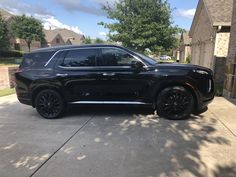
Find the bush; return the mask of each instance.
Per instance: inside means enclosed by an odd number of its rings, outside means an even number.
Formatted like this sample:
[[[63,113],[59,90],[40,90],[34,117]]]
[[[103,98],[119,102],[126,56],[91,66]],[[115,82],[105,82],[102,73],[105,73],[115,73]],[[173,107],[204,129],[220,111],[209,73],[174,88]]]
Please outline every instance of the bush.
[[[23,56],[23,52],[14,50],[12,51],[0,51],[0,57],[22,57]]]
[[[215,90],[215,96],[223,96],[223,84],[215,83],[215,88],[214,86]]]
[[[186,63],[191,63],[191,56],[189,56],[191,55],[187,56],[186,61]]]

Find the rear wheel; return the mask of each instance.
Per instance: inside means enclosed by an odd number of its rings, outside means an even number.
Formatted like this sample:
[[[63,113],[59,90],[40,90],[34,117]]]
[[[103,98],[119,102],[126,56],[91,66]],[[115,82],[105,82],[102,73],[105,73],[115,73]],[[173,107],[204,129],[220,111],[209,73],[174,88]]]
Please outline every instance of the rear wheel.
[[[39,93],[36,97],[35,102],[35,106],[38,113],[43,117],[48,119],[59,118],[65,111],[65,104],[62,97],[58,92],[53,90],[48,89],[40,92]]]
[[[170,87],[163,90],[161,92],[158,97],[157,102],[157,111],[160,116],[168,119],[177,120],[186,119],[192,112],[194,103],[194,99],[191,93],[183,87],[180,86],[176,87]]]

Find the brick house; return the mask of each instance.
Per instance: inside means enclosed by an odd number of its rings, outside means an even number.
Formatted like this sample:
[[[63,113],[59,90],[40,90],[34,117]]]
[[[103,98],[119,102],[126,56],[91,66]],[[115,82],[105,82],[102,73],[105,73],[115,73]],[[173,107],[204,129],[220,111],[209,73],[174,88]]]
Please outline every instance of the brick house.
[[[48,47],[60,45],[65,45],[66,43],[62,37],[57,31],[53,30],[44,30],[45,37],[45,41],[42,42],[42,47]]]
[[[223,85],[224,79],[224,68],[228,51],[230,32],[232,13],[233,7],[232,9],[233,0],[199,0],[199,1],[195,15],[192,24],[189,34],[192,39],[192,44],[191,42],[192,50],[192,58],[191,63],[207,67],[213,70],[215,74],[216,83]]]
[[[66,29],[55,29],[54,31],[61,35],[66,44],[78,45],[82,44],[85,38],[84,35],[76,33],[76,32]]]
[[[189,32],[184,32],[181,34],[180,41],[179,51],[180,55],[180,62],[186,62],[187,57],[190,57],[191,55],[191,45],[190,47],[191,42],[191,38],[189,36]]]
[[[233,11],[232,20],[231,33],[229,47],[228,55],[226,64],[225,75],[224,94],[225,97],[234,98],[236,98],[236,1],[234,0],[233,5]]]
[[[61,45],[78,45],[82,44],[84,39],[84,35],[79,34],[67,29],[51,29],[47,30],[44,30],[45,36],[45,40],[42,44],[42,47],[47,47]]]

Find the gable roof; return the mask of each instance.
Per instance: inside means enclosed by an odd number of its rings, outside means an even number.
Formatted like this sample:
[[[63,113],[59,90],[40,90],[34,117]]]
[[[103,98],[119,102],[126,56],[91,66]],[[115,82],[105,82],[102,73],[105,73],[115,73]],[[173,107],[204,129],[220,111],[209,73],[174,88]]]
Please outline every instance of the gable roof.
[[[180,37],[181,42],[183,42],[183,44],[188,45],[190,45],[191,41],[191,38],[189,36],[189,31],[185,32],[184,31],[181,35],[181,39]]]
[[[213,26],[231,26],[231,22],[233,9],[233,0],[203,0],[208,12],[208,14],[211,19]]]
[[[58,37],[59,34],[59,38],[60,37],[63,39],[59,33],[54,30],[46,30],[44,29],[43,31],[45,35],[45,39],[47,42],[51,42],[57,37]]]
[[[68,40],[72,43],[70,44],[76,45],[81,44],[83,42],[84,36],[84,35],[76,33],[76,32],[66,29],[55,29],[54,31],[60,34],[65,42],[69,41]]]
[[[14,15],[2,9],[0,9],[0,13],[5,20],[7,21],[13,17],[14,17]]]
[[[212,26],[231,26],[231,22],[233,10],[233,1],[235,0],[199,0],[195,15],[193,20],[191,28],[189,33],[190,37],[191,37],[201,12],[202,8],[205,7],[209,18]]]

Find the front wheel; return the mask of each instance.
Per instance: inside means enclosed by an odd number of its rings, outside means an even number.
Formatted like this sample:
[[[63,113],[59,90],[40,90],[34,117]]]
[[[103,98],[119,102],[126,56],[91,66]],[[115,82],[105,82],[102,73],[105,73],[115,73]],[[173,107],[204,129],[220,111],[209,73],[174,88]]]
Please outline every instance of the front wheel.
[[[186,119],[192,112],[194,104],[194,99],[191,93],[183,87],[180,86],[176,87],[178,86],[174,87],[170,87],[163,90],[162,90],[157,99],[157,111],[160,116],[168,119],[177,120]]]
[[[52,119],[60,117],[64,113],[65,109],[65,104],[62,97],[58,92],[53,90],[48,89],[40,92],[39,93],[36,97],[35,102],[35,106],[38,113],[43,117],[48,119]]]

